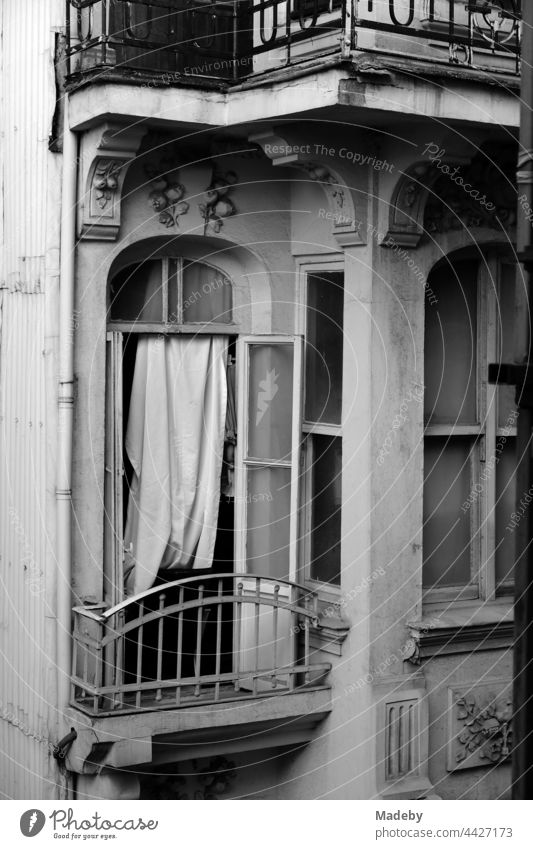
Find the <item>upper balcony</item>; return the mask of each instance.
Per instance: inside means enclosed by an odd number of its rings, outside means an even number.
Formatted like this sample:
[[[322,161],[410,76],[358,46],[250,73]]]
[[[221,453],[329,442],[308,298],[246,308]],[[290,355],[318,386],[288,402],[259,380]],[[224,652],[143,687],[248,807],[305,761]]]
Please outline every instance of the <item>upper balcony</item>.
[[[71,84],[102,77],[174,86],[184,82],[225,88],[245,79],[305,61],[323,62],[328,57],[349,58],[358,54],[374,54],[509,75],[519,74],[520,0],[468,2],[453,0],[280,0],[104,0],[67,0],[68,48],[68,73]]]

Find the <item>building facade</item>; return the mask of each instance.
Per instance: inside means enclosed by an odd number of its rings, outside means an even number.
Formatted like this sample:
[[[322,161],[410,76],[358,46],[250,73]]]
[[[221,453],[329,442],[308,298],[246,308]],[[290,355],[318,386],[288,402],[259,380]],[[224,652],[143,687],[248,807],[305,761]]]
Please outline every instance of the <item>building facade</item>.
[[[505,798],[510,785],[513,533],[521,519],[514,500],[516,416],[512,391],[487,383],[487,364],[507,360],[513,343],[520,10],[515,0],[487,3],[409,0],[386,3],[307,0],[201,4],[170,0],[5,0],[2,9],[2,275],[0,279],[0,408],[2,443],[0,554],[3,588],[1,721],[2,793],[5,798],[195,798],[334,799]]]

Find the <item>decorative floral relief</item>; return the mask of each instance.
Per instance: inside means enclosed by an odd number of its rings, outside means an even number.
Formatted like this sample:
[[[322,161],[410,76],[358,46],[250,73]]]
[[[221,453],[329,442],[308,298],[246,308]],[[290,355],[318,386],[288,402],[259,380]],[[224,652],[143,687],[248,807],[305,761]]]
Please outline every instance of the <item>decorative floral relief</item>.
[[[458,746],[455,755],[456,762],[460,763],[474,752],[481,761],[493,763],[499,763],[505,760],[510,756],[512,744],[512,702],[510,696],[493,699],[481,708],[473,695],[465,695],[456,700],[457,718],[464,726],[457,738]]]
[[[232,201],[229,197],[232,187],[237,181],[237,176],[232,170],[223,175],[215,174],[212,179],[210,186],[207,189],[204,196],[204,202],[199,204],[199,209],[205,223],[205,228],[206,234],[209,228],[216,234],[220,231],[223,225],[223,219],[235,214],[236,211]]]
[[[101,210],[105,210],[106,206],[111,202],[118,187],[120,172],[124,164],[124,160],[106,159],[101,159],[95,169],[93,181],[94,197],[95,202]]]
[[[431,234],[460,230],[464,227],[470,228],[483,227],[500,230],[503,228],[505,232],[516,224],[516,191],[513,186],[516,152],[513,147],[510,154],[507,147],[501,146],[501,150],[492,155],[488,150],[486,157],[481,154],[476,155],[470,164],[459,172],[458,176],[464,181],[461,185],[444,173],[435,183],[425,208],[424,221],[424,231]],[[478,198],[485,196],[490,203],[482,203]]]
[[[149,205],[159,214],[158,218],[159,222],[168,228],[175,226],[179,228],[179,218],[188,212],[189,204],[182,199],[185,193],[185,188],[180,182],[175,160],[171,159],[163,159],[158,163],[148,163],[145,167],[145,172],[151,181],[151,189],[148,199]]]
[[[142,783],[142,798],[170,800],[168,799],[183,800],[216,800],[222,797],[227,797],[237,777],[234,763],[221,756],[214,756],[204,769],[198,769],[197,761],[193,759],[192,764],[194,772],[183,775],[176,774],[170,775],[161,774],[147,777]]]

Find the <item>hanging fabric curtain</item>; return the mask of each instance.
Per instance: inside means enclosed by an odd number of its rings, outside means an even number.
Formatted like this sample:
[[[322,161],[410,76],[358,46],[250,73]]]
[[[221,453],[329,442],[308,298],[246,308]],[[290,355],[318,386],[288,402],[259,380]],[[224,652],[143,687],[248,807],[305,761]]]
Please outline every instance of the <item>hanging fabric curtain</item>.
[[[128,507],[125,535],[127,591],[130,595],[151,588],[160,569],[211,568],[217,529],[227,401],[226,365],[227,337],[164,337],[142,336],[138,342],[125,445],[134,472]]]

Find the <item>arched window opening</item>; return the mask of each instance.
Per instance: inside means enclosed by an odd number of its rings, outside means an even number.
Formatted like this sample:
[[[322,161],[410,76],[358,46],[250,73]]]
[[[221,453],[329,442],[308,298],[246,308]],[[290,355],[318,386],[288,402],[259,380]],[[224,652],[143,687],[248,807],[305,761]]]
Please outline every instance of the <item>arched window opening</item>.
[[[106,398],[104,598],[113,638],[120,634],[113,659],[100,684],[107,687],[110,675],[115,689],[96,706],[127,711],[226,698],[235,698],[241,690],[253,695],[312,683],[315,666],[310,661],[309,631],[301,619],[308,607],[316,617],[317,595],[311,587],[303,591],[299,581],[309,580],[338,593],[340,584],[341,414],[343,275],[338,263],[323,275],[314,267],[307,290],[307,358],[303,356],[303,338],[292,334],[252,333],[253,310],[247,310],[240,281],[235,304],[230,277],[204,262],[153,254],[143,261],[140,246],[135,246],[136,263],[121,263],[109,283]],[[255,292],[259,304],[271,315],[271,304]],[[223,258],[242,278],[235,257]],[[327,315],[327,327],[318,326],[317,314]],[[302,375],[307,368],[305,401]],[[233,310],[243,319],[233,322]]]

